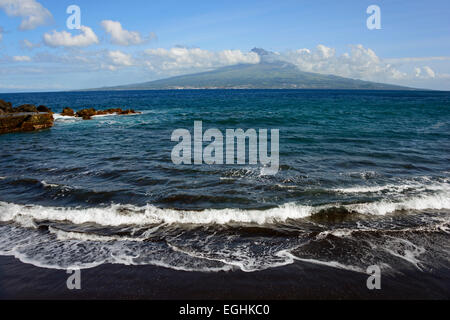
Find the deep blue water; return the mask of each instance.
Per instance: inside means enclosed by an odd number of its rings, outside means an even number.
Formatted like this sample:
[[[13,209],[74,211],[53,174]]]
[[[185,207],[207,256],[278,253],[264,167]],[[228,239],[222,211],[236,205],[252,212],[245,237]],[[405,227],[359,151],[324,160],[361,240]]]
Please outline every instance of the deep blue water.
[[[386,270],[412,269],[422,273],[449,269],[450,149],[450,92],[389,91],[265,90],[201,91],[155,91],[0,94],[0,98],[16,105],[27,103],[46,105],[58,113],[64,108],[131,108],[142,111],[142,115],[97,117],[90,121],[57,117],[53,128],[43,132],[1,135],[0,189],[1,251],[3,255],[13,255],[28,263],[55,268],[74,266],[89,267],[104,263],[157,264],[177,269],[206,271],[233,270],[256,271],[288,264],[296,260],[307,261],[362,272],[371,264],[380,264]],[[202,120],[204,129],[280,129],[280,170],[275,176],[262,175],[262,165],[174,165],[171,160],[171,150],[177,144],[171,141],[171,133],[179,127],[193,131],[194,121]]]

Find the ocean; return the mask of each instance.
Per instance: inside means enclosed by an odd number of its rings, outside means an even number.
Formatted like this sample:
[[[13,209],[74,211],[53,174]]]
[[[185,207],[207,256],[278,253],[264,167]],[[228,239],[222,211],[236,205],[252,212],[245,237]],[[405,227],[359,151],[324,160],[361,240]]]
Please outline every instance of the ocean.
[[[16,105],[27,103],[46,105],[58,114],[64,108],[133,108],[143,114],[124,116],[101,116],[89,121],[56,115],[53,129],[38,132],[0,135],[0,256],[10,256],[27,265],[54,270],[80,269],[87,270],[106,265],[130,267],[149,266],[170,270],[187,278],[200,273],[220,277],[264,273],[283,269],[282,278],[299,277],[290,267],[295,264],[316,266],[328,274],[345,271],[344,276],[350,278],[354,275],[367,277],[367,267],[375,265],[390,279],[404,279],[393,286],[405,294],[420,278],[427,285],[429,297],[450,297],[450,93],[430,91],[264,90],[189,90],[185,91],[133,91],[0,94],[0,98]],[[279,172],[275,175],[264,175],[262,164],[216,165],[173,164],[170,153],[177,143],[171,140],[172,131],[181,128],[193,131],[194,121],[202,121],[204,129],[279,129]],[[320,275],[302,271],[301,278],[316,281]],[[345,287],[336,288],[336,296],[345,294]],[[363,281],[360,291],[367,290]]]

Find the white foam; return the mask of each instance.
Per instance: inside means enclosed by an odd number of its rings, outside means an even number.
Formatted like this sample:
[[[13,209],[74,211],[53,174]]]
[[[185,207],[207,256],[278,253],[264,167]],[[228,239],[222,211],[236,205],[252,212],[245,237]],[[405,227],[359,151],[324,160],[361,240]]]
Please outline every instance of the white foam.
[[[150,205],[142,207],[138,207],[130,205],[113,205],[103,208],[72,208],[33,206],[29,206],[0,202],[0,221],[15,221],[19,215],[29,216],[36,220],[69,221],[75,224],[94,223],[101,225],[111,226],[130,225],[147,225],[164,223],[171,224],[226,224],[231,222],[265,224],[290,219],[297,219],[306,217],[311,215],[314,207],[291,204],[286,204],[277,208],[265,210],[215,209],[211,209],[200,211],[180,211],[172,209],[163,209]]]
[[[420,270],[422,270],[420,265],[421,261],[417,258],[426,252],[425,248],[416,245],[409,241],[405,239],[398,238],[392,237],[388,237],[392,239],[387,242],[386,246],[381,248],[392,255],[402,259],[410,263]]]
[[[344,193],[373,193],[386,192],[399,193],[403,192],[407,190],[413,190],[417,192],[426,190],[433,191],[450,191],[450,184],[446,183],[435,183],[425,184],[421,182],[413,181],[406,181],[406,182],[399,184],[373,185],[375,186],[357,186],[345,188],[340,188],[332,189],[332,191]]]
[[[62,121],[67,120],[82,120],[82,118],[74,116],[69,116],[63,115],[56,113],[53,114],[54,120],[58,120]],[[112,114],[97,115],[91,116],[94,118],[98,118],[103,117],[114,116],[118,114],[116,113],[110,113]]]
[[[74,239],[79,236],[49,227],[50,233],[41,233],[29,229],[16,227],[12,225],[0,226],[0,255],[13,256],[24,263],[44,268],[55,269],[89,269],[107,263],[131,265],[153,265],[186,271],[216,272],[233,270],[233,266],[227,265],[220,262],[203,259],[195,259],[189,256],[172,250],[163,242],[109,241],[105,242],[105,237],[99,236],[96,240],[94,234],[89,242],[82,238]],[[85,250],[87,245],[90,250]]]
[[[79,232],[73,232],[60,230],[50,226],[48,231],[52,234],[55,234],[56,238],[61,241],[68,240],[72,240],[91,241],[100,242],[123,241],[134,241],[141,242],[145,240],[142,238],[121,237],[117,236],[108,236],[92,234]]]
[[[116,113],[110,113],[108,114],[101,114],[92,116],[92,118],[99,118],[103,117],[114,116],[118,114]]]
[[[322,265],[334,268],[340,269],[357,272],[360,273],[365,273],[365,271],[361,268],[356,266],[343,264],[336,261],[324,261],[315,259],[307,258],[301,258],[294,255],[288,250],[284,250],[279,253],[281,255],[279,256],[284,256],[288,257],[293,260],[296,260],[315,264]]]
[[[311,216],[321,210],[333,207],[343,207],[350,211],[370,215],[383,215],[402,210],[420,210],[431,209],[435,210],[450,209],[450,197],[448,192],[441,192],[436,194],[427,196],[417,196],[400,200],[384,200],[373,202],[347,205],[333,204],[314,207],[292,203],[288,203],[275,208],[264,210],[220,209],[208,209],[200,211],[190,211],[158,208],[150,204],[142,207],[130,205],[112,205],[108,207],[90,208],[77,208],[47,207],[35,205],[22,205],[0,202],[0,221],[17,221],[19,216],[27,216],[35,220],[68,221],[75,224],[93,223],[108,226],[133,225],[149,225],[165,223],[170,224],[196,224],[200,225],[213,224],[246,223],[259,224],[271,224],[285,221],[289,219],[299,219]]]
[[[54,120],[77,120],[78,118],[74,116],[67,116],[56,113],[54,113],[53,116]]]
[[[58,113],[54,113],[53,116],[54,120],[64,121],[71,120],[82,120],[82,118],[74,116],[70,116],[62,115]],[[108,113],[110,114],[105,114],[93,115],[92,118],[100,118],[105,117],[116,116],[119,114],[115,113]],[[140,115],[140,113],[135,113],[133,114],[125,114],[128,115]]]
[[[383,215],[403,210],[424,210],[428,209],[435,210],[450,209],[450,197],[448,192],[442,192],[434,195],[424,196],[417,196],[405,199],[401,201],[395,202],[391,200],[384,200],[368,203],[350,205],[344,206],[349,210],[355,211],[361,214]]]
[[[58,184],[47,183],[46,181],[41,181],[41,184],[45,187],[55,188],[60,187]]]

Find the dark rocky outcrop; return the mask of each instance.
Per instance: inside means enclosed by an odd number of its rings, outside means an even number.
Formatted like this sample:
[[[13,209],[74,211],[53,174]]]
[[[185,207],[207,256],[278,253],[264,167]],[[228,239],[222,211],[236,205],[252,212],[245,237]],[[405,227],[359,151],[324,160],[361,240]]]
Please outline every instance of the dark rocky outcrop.
[[[0,100],[0,113],[9,113],[13,112],[12,104],[10,102],[6,102],[2,100]]]
[[[64,108],[61,114],[63,116],[75,116],[75,114],[74,110],[68,107]]]
[[[100,115],[115,114],[115,113],[118,114],[123,111],[122,110],[121,108],[108,108],[110,109],[103,110],[99,110],[96,115]]]
[[[83,109],[77,112],[76,115],[78,117],[84,118],[82,119],[84,120],[89,120],[93,117],[91,116],[97,115],[97,111],[93,108],[88,108],[90,109]]]
[[[23,132],[45,129],[52,127],[54,122],[53,114],[49,108],[42,106],[37,107],[34,105],[28,104],[22,105],[16,108],[13,108],[11,103],[0,100],[0,134],[8,133]]]
[[[25,132],[46,129],[52,127],[54,122],[53,115],[50,113],[9,113],[0,115],[0,134],[8,133],[21,132]]]
[[[98,111],[93,108],[89,108],[87,109],[83,109],[77,112],[75,116],[83,118],[84,120],[88,120],[92,119],[93,116],[103,115],[116,114],[121,115],[140,114],[140,112],[137,112],[132,109],[127,110],[123,110],[120,108],[113,108],[102,110],[98,110]]]
[[[51,109],[45,106],[41,105],[37,107],[37,111],[39,112],[52,113]]]
[[[121,115],[126,115],[140,113],[138,112],[137,112],[132,109],[127,109],[129,110],[124,110],[119,113]]]
[[[29,104],[25,104],[15,108],[13,112],[18,113],[23,112],[27,112],[38,113],[37,107],[34,105]]]
[[[44,129],[52,127],[54,123],[53,113],[50,108],[43,105],[36,106],[31,104],[26,104],[13,108],[11,103],[0,100],[0,134],[17,132],[32,131]],[[120,108],[111,108],[103,110],[96,110],[93,108],[82,109],[77,112],[67,106],[62,112],[61,115],[66,116],[73,116],[81,118],[84,120],[90,120],[93,116],[115,114],[120,115],[141,114],[133,109],[124,110]]]

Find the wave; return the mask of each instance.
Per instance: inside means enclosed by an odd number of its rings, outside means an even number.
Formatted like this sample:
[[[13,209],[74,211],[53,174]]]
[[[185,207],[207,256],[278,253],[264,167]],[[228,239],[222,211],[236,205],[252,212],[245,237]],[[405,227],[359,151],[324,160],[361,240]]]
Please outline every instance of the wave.
[[[50,188],[61,188],[62,186],[62,185],[51,183],[45,182],[47,181],[42,180],[42,181],[39,182],[45,187]],[[67,188],[69,187],[65,186],[63,187]]]
[[[70,120],[72,121],[77,120],[81,120],[81,118],[78,118],[74,116],[66,116],[56,113],[54,113],[53,116],[54,120],[57,121],[66,121]]]
[[[132,205],[124,205],[114,204],[108,207],[87,208],[53,207],[48,207],[36,205],[24,205],[0,202],[0,221],[6,222],[11,221],[19,222],[25,217],[40,221],[44,220],[55,221],[66,221],[76,224],[92,223],[100,225],[109,226],[135,225],[140,226],[159,224],[190,224],[201,225],[216,224],[223,225],[233,223],[243,223],[263,225],[284,222],[291,219],[295,220],[331,212],[334,210],[338,213],[343,211],[345,212],[366,215],[384,215],[398,211],[431,210],[445,210],[450,209],[450,198],[449,193],[444,191],[431,195],[420,195],[394,201],[385,199],[373,202],[350,204],[331,204],[316,206],[303,205],[294,203],[287,203],[278,207],[264,210],[226,209],[207,209],[199,211],[159,208],[150,204],[140,207]]]
[[[55,120],[65,120],[63,119],[71,120],[69,119],[76,120],[83,120],[79,117],[73,116],[69,116],[63,115],[56,113],[54,113],[53,116]],[[112,113],[108,114],[100,115],[95,115],[91,117],[96,117],[100,118],[101,117],[105,117],[117,115],[117,113]]]
[[[137,238],[118,236],[112,236],[100,235],[89,233],[80,232],[66,231],[49,226],[49,232],[55,235],[57,239],[62,241],[67,240],[71,240],[94,241],[102,242],[117,241],[136,241],[140,242],[146,240],[143,238]]]
[[[441,183],[431,183],[427,184],[422,182],[416,181],[410,181],[397,184],[376,185],[370,186],[357,186],[345,188],[339,188],[331,189],[331,191],[341,193],[396,193],[396,194],[404,192],[404,191],[413,190],[417,192],[428,190],[431,191],[445,191],[450,192],[450,184],[445,180]],[[429,180],[424,179],[427,183]]]
[[[82,118],[74,116],[68,116],[62,115],[58,113],[55,113],[53,114],[54,120],[64,121],[65,120],[82,120]],[[107,117],[116,116],[119,114],[115,113],[111,113],[109,114],[105,114],[95,115],[91,117],[93,118],[100,118]],[[127,114],[130,115],[141,115],[138,113],[134,114]],[[141,114],[145,113],[147,112],[143,112]]]

